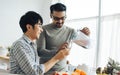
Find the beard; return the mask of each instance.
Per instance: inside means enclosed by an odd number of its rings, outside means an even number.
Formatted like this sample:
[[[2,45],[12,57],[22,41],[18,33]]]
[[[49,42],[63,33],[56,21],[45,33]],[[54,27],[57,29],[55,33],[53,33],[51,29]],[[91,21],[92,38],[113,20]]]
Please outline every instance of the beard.
[[[57,28],[61,28],[63,25],[63,23],[56,23],[56,25],[55,25]]]

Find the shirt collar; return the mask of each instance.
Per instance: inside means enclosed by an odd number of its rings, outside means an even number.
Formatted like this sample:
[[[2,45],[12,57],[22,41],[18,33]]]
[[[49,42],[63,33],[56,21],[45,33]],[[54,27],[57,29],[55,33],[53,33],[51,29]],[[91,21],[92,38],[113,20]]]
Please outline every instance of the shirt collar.
[[[24,33],[23,36],[22,36],[25,41],[30,44],[33,43]]]
[[[57,30],[63,29],[65,27],[64,23],[63,26],[60,28],[55,27],[55,26],[52,22],[51,24],[50,23],[51,27]]]

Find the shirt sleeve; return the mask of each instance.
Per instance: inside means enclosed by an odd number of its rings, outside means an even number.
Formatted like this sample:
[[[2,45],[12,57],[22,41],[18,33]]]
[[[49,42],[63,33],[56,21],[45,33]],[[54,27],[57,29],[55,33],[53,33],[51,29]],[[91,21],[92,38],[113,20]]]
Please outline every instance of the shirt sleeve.
[[[45,69],[43,64],[37,64],[37,62],[36,62],[28,55],[27,51],[24,51],[28,49],[27,48],[23,45],[25,44],[18,42],[20,43],[16,43],[14,47],[13,54],[14,52],[14,56],[17,61],[17,62],[22,70],[25,74],[26,75],[37,75],[44,74],[45,71],[43,70]],[[28,51],[29,51],[30,50],[28,50]]]

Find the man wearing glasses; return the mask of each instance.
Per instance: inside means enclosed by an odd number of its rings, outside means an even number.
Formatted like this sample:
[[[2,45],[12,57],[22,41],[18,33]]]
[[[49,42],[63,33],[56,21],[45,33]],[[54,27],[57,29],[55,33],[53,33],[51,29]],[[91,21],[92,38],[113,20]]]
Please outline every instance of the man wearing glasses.
[[[54,56],[54,55],[62,49],[67,48],[68,48],[68,46],[71,40],[72,40],[76,38],[78,34],[75,31],[75,30],[64,25],[64,24],[66,17],[66,7],[65,5],[60,3],[57,3],[50,6],[50,15],[52,19],[52,23],[51,23],[47,25],[43,26],[43,33],[41,33],[41,35],[38,41],[37,42],[37,46],[38,54],[41,58],[40,57],[40,62],[41,64],[44,63]],[[48,71],[45,75],[50,75],[52,72],[57,71],[59,72],[62,71],[66,72],[67,70],[66,58],[60,61]],[[82,29],[81,32],[82,32],[86,35],[89,36],[90,32],[88,28],[86,27]],[[89,44],[87,43],[85,44],[81,44],[82,47],[87,48],[85,47]]]

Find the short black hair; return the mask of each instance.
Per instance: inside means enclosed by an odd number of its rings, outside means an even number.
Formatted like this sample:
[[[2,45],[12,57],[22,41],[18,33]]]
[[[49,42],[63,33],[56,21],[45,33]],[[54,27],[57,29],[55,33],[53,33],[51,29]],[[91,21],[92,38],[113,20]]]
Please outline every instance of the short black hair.
[[[37,13],[33,11],[29,11],[23,15],[20,19],[19,23],[21,28],[24,33],[27,31],[26,25],[29,24],[33,26],[34,29],[34,25],[40,21],[41,21],[42,25],[43,24],[43,20],[41,16]]]
[[[64,4],[60,3],[57,3],[50,6],[50,13],[53,13],[53,11],[66,11],[66,6]]]

